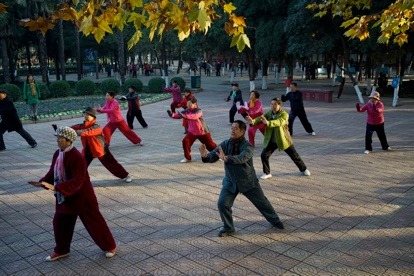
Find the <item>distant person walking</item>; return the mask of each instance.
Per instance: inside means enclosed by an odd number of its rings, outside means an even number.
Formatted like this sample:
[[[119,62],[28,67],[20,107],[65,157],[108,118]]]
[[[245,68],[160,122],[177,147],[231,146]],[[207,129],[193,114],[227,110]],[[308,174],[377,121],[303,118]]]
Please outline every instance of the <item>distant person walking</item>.
[[[296,117],[298,117],[306,131],[310,135],[316,136],[316,134],[313,129],[307,118],[303,102],[302,92],[297,89],[297,82],[292,82],[290,86],[291,91],[286,94],[281,96],[281,99],[283,102],[290,101],[290,106],[291,108],[289,116],[289,129],[290,135],[293,135],[293,124]]]
[[[123,96],[119,99],[122,100],[127,100],[128,102],[128,111],[126,116],[128,125],[130,129],[133,129],[133,122],[135,117],[144,129],[148,128],[148,126],[142,114],[138,93],[136,91],[136,87],[131,85],[128,89],[128,94],[125,95],[127,96]]]
[[[13,102],[7,97],[8,91],[4,89],[0,89],[0,119],[1,117],[0,124],[0,151],[4,151],[6,148],[3,137],[3,135],[6,131],[11,132],[15,131],[26,140],[27,143],[33,148],[37,147],[37,143],[28,132],[24,129],[19,117],[16,109]]]
[[[37,107],[41,97],[40,90],[33,76],[34,75],[28,75],[26,81],[23,86],[23,98],[30,107],[31,114],[30,119],[36,121],[38,118],[37,114],[38,112],[38,107]]]
[[[271,110],[267,112],[263,115],[255,119],[246,116],[246,121],[251,124],[256,125],[263,121],[266,126],[264,137],[263,148],[261,155],[263,170],[263,175],[259,178],[264,179],[271,178],[269,161],[270,157],[276,149],[285,151],[303,174],[309,177],[310,172],[294,147],[288,128],[288,120],[289,116],[287,112],[281,109],[281,101],[277,98],[273,98],[270,104]]]
[[[223,237],[233,235],[235,231],[232,214],[232,209],[233,203],[240,192],[247,197],[266,219],[274,226],[279,229],[284,229],[284,226],[271,204],[264,194],[257,178],[253,163],[253,146],[245,140],[246,125],[243,121],[237,120],[232,124],[231,129],[230,139],[224,141],[212,151],[208,152],[206,147],[203,143],[199,148],[203,163],[214,163],[220,159],[224,162],[225,174],[224,178],[222,182],[222,186],[218,201],[218,208],[223,225],[218,234],[219,237]]]
[[[374,90],[369,96],[369,100],[366,104],[362,106],[358,103],[356,104],[356,108],[358,112],[363,112],[367,111],[367,119],[365,139],[365,154],[369,154],[372,150],[372,136],[374,132],[376,132],[380,141],[383,150],[391,150],[388,144],[385,132],[384,125],[384,105],[380,99],[380,94]]]
[[[120,109],[119,104],[114,98],[115,94],[111,91],[106,93],[106,103],[102,108],[98,108],[96,111],[100,113],[106,113],[108,122],[103,129],[103,133],[105,140],[107,146],[109,147],[112,134],[113,134],[116,129],[119,129],[124,136],[134,144],[141,146],[143,145],[141,138],[133,131],[129,128],[126,122],[123,117]]]
[[[82,155],[73,145],[77,136],[75,131],[68,127],[59,127],[56,131],[58,150],[54,153],[51,166],[47,174],[38,181],[29,181],[28,183],[34,186],[43,188],[54,192],[55,198],[55,212],[53,220],[53,229],[55,241],[55,245],[53,253],[46,257],[46,261],[54,261],[69,255],[72,240],[76,222],[79,217],[94,242],[104,251],[107,258],[113,257],[116,253],[116,244],[112,234],[99,209],[98,202],[92,186],[85,161]]]
[[[229,111],[229,124],[232,124],[234,121],[235,114],[237,113],[237,105],[235,104],[240,103],[238,104],[243,105],[244,104],[242,96],[242,93],[239,87],[238,83],[234,82],[231,84],[232,88],[232,89],[230,93],[227,98],[223,99],[227,102],[232,101],[232,105]]]

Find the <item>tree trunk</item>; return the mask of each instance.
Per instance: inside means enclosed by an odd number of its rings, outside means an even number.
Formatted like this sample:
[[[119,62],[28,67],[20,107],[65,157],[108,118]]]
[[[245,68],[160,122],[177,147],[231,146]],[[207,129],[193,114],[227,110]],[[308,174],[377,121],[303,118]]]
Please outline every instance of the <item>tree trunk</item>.
[[[31,74],[32,74],[31,56],[30,50],[30,46],[28,42],[25,45],[26,52],[26,56],[28,69],[28,73]]]
[[[59,20],[58,25],[58,55],[60,67],[61,70],[62,80],[66,80],[66,72],[65,59],[64,50],[65,50],[64,46],[63,27],[63,21],[61,20]]]
[[[42,81],[47,84],[49,84],[48,72],[47,59],[47,55],[46,40],[44,36],[39,32],[37,32],[38,44],[39,60],[42,78]]]
[[[343,47],[344,57],[344,67],[346,71],[346,72],[350,79],[354,88],[358,98],[361,104],[365,103],[362,97],[362,94],[358,86],[357,80],[354,77],[350,71],[348,59],[349,57],[349,50],[346,44],[345,39],[342,35],[341,39]]]
[[[79,31],[76,25],[74,23],[74,27],[75,35],[74,33],[75,41],[75,49],[76,55],[77,73],[77,79],[78,81],[82,79],[82,63],[81,52],[79,35]]]
[[[0,38],[0,44],[2,61],[3,73],[3,81],[6,83],[10,83],[11,81],[9,64],[9,60],[7,48],[7,44],[5,38]]]
[[[119,71],[121,84],[124,84],[125,82],[126,70],[125,49],[125,43],[123,33],[118,28],[115,33],[116,35],[118,47],[118,57]]]

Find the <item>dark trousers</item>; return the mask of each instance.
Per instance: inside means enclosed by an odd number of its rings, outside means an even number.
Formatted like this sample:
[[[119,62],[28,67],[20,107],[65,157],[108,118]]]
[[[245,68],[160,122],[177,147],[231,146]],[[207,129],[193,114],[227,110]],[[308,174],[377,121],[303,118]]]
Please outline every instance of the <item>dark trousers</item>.
[[[214,150],[217,146],[212,139],[211,134],[207,133],[203,135],[194,135],[190,133],[187,133],[184,137],[182,141],[183,151],[184,149],[184,155],[187,160],[191,160],[191,147],[197,139],[203,144],[205,144],[206,147],[208,151],[210,151]]]
[[[258,186],[247,191],[242,194],[247,197],[266,219],[268,221],[273,224],[277,222],[279,218],[273,207],[267,198],[264,194],[260,186]],[[227,231],[234,231],[234,227],[232,215],[232,207],[234,202],[239,192],[237,188],[235,192],[230,191],[225,186],[221,190],[218,201],[218,208],[222,222],[223,221],[224,226],[222,227]]]
[[[372,151],[372,137],[374,132],[376,132],[380,141],[382,149],[387,150],[389,146],[386,137],[384,127],[384,123],[377,125],[366,124],[365,146],[365,149],[371,151]]]
[[[306,112],[305,111],[303,107],[302,109],[296,110],[291,109],[289,116],[289,126],[288,124],[290,134],[293,135],[293,124],[296,117],[298,117],[300,120],[307,133],[312,133],[313,131],[313,129],[307,118]]]
[[[20,129],[15,131],[23,137],[27,142],[30,146],[34,146],[36,143],[36,142],[28,132],[22,128]],[[3,137],[3,135],[7,130],[0,128],[0,150],[2,150],[6,149]]]
[[[234,122],[234,118],[237,112],[237,108],[235,104],[234,103],[229,111],[229,122],[232,123]]]
[[[129,173],[125,170],[123,166],[117,161],[109,150],[110,149],[106,149],[104,155],[98,158],[104,167],[116,177],[122,179],[127,177]],[[88,168],[94,158],[89,150],[85,150],[84,152],[85,156],[84,157],[87,163]]]
[[[53,227],[56,246],[55,245],[54,251],[59,254],[65,254],[70,252],[70,247],[76,222],[78,215],[82,222],[91,237],[98,247],[104,251],[109,251],[115,249],[116,247],[115,241],[111,232],[105,220],[100,212],[97,203],[96,206],[88,206],[85,211],[79,214],[65,214],[56,212],[53,219]]]
[[[133,124],[134,118],[137,118],[138,121],[141,125],[144,128],[148,127],[148,126],[142,115],[142,111],[141,110],[137,110],[135,111],[128,111],[126,117],[128,125],[130,129],[133,129]]]
[[[268,174],[270,174],[270,168],[269,161],[270,157],[277,148],[278,150],[277,144],[271,141],[270,141],[266,148],[263,149],[261,154],[261,158],[263,169],[263,173]],[[305,164],[299,155],[296,151],[294,145],[291,145],[290,147],[284,150],[299,169],[302,172],[306,170],[307,168]]]

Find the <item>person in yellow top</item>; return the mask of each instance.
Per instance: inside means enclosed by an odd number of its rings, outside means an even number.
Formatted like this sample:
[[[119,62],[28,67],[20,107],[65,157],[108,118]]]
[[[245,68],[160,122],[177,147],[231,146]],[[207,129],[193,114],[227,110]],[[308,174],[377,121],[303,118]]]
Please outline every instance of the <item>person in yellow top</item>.
[[[282,103],[279,98],[273,98],[270,103],[271,110],[253,120],[249,115],[245,119],[249,124],[256,125],[262,122],[266,125],[263,146],[263,150],[261,154],[261,158],[263,167],[263,175],[259,178],[264,179],[271,178],[269,161],[270,157],[276,149],[285,151],[299,169],[305,176],[309,176],[310,172],[296,150],[289,132],[288,126],[289,114],[281,108]]]
[[[37,114],[37,106],[40,100],[40,90],[33,76],[34,75],[28,75],[23,87],[23,98],[26,102],[26,103],[30,105],[31,115],[30,119],[35,121],[38,119]]]

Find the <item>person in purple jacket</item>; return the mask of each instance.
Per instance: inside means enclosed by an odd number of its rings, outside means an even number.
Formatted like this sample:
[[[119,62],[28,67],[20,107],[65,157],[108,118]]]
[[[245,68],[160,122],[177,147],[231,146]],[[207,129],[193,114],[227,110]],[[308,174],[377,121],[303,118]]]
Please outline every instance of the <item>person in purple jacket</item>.
[[[358,112],[363,112],[367,111],[367,119],[365,139],[365,154],[369,154],[372,150],[372,137],[374,130],[377,134],[379,139],[383,150],[391,150],[388,144],[384,128],[384,105],[381,101],[379,92],[374,91],[370,94],[369,99],[370,99],[366,104],[362,106],[358,103],[356,104],[356,108]]]
[[[175,110],[181,102],[182,100],[181,89],[176,80],[174,80],[171,87],[169,88],[164,88],[163,91],[166,92],[172,93],[173,99],[173,101],[170,106],[172,114],[173,113],[175,113]]]

